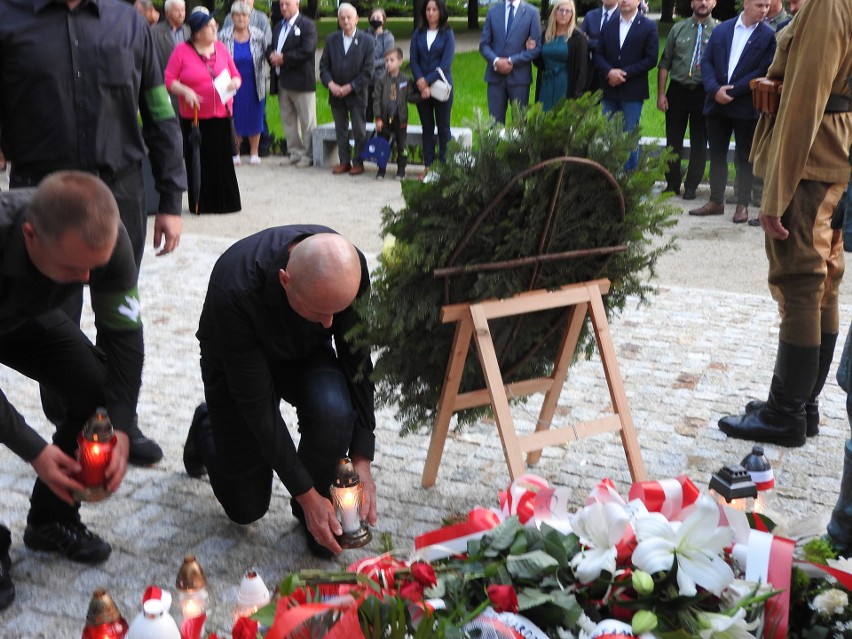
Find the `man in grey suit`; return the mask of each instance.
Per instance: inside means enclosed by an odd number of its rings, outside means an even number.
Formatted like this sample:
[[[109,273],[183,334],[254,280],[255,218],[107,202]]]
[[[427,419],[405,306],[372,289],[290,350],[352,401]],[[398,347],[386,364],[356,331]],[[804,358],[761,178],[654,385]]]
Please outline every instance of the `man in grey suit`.
[[[166,20],[159,22],[151,28],[163,68],[165,68],[172,52],[177,44],[187,41],[190,36],[190,27],[184,23],[186,12],[185,0],[166,0],[164,6]],[[178,95],[170,95],[170,99],[176,114],[178,113]]]
[[[320,61],[320,80],[329,90],[328,100],[333,116],[337,141],[339,162],[331,172],[336,175],[346,173],[354,176],[364,173],[361,151],[366,138],[366,114],[367,88],[373,73],[375,40],[370,34],[357,29],[358,15],[354,6],[346,2],[339,4],[338,13],[339,30],[332,33],[327,37]],[[350,159],[348,128],[350,118],[355,142],[354,159]]]
[[[481,36],[479,50],[487,63],[485,74],[489,113],[498,123],[504,123],[509,101],[517,102],[522,108],[528,105],[532,77],[531,62],[538,56],[541,46],[541,29],[539,11],[523,0],[507,0],[492,7],[487,14]]]

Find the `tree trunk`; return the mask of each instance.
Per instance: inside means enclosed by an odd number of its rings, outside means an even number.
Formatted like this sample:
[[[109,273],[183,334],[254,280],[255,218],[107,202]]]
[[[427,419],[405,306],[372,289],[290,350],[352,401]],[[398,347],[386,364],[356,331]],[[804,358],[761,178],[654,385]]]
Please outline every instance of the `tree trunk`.
[[[468,0],[467,19],[467,28],[470,30],[479,30],[478,15],[478,0]]]
[[[660,22],[668,23],[672,23],[674,20],[674,7],[675,3],[674,0],[662,0],[661,9],[661,15]]]
[[[419,28],[421,19],[420,16],[422,9],[422,5],[427,0],[413,0],[413,27],[415,31]]]

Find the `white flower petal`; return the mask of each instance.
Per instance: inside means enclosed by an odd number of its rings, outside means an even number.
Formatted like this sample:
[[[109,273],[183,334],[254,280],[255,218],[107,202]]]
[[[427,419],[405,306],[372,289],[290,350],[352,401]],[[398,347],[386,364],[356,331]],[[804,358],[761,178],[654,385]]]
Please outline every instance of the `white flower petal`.
[[[636,533],[637,541],[641,542],[645,539],[667,539],[674,542],[675,538],[675,533],[670,522],[663,516],[658,513],[649,513],[643,516],[638,517],[634,523],[634,528]]]
[[[605,519],[608,532],[608,545],[615,545],[623,538],[629,522],[629,516],[622,506],[613,502],[610,502],[604,505],[603,515]]]
[[[658,539],[651,538],[639,543],[632,554],[632,560],[634,565],[638,568],[650,574],[654,574],[658,572],[671,570],[675,559],[673,546],[670,540],[656,538]]]
[[[677,558],[679,567],[678,572],[678,579],[679,583],[681,573],[685,573],[697,584],[717,596],[721,596],[722,591],[735,579],[732,569],[721,557],[700,552],[692,552],[690,553],[678,553]],[[686,593],[681,591],[682,595]]]
[[[611,573],[615,572],[616,566],[616,551],[614,547],[606,547],[604,548],[588,548],[578,553],[571,559],[570,564],[578,580],[583,583],[589,583],[595,581],[601,574],[601,572],[605,570]]]

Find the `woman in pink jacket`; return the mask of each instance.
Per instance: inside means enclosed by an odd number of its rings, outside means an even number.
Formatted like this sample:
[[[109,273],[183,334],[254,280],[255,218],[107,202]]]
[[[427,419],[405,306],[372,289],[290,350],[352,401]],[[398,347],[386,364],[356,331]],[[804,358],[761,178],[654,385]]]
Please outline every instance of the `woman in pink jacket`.
[[[241,79],[233,60],[224,44],[217,41],[217,28],[215,20],[203,9],[198,8],[186,19],[191,31],[190,40],[176,46],[165,70],[165,82],[168,90],[179,97],[180,120],[184,138],[184,154],[188,176],[189,210],[195,213],[222,213],[235,212],[241,209],[240,195],[232,158],[236,153],[232,119],[232,97],[241,84]],[[196,112],[201,135],[200,154],[194,149],[191,135]],[[228,96],[225,102],[213,82],[218,78],[223,93]],[[194,158],[200,156],[199,166],[195,166]],[[224,80],[220,76],[226,72]]]

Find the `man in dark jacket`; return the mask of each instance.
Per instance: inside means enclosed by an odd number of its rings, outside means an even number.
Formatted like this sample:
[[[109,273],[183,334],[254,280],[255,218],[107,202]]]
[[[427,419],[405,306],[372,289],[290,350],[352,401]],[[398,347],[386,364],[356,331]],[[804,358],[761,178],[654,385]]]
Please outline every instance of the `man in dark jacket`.
[[[0,362],[47,387],[62,400],[66,415],[57,425],[52,444],[47,444],[0,391],[0,442],[34,467],[37,475],[23,539],[28,548],[61,554],[74,561],[92,565],[108,559],[111,545],[93,533],[82,522],[74,495],[85,488],[74,478],[81,468],[74,458],[80,428],[99,406],[105,406],[116,431],[116,444],[105,475],[109,492],[118,490],[127,468],[129,448],[128,432],[132,426],[141,381],[143,334],[137,286],[137,274],[131,243],[120,220],[116,202],[106,185],[93,175],[79,172],[56,172],[43,180],[37,190],[15,190],[0,194]],[[83,285],[88,283],[98,333],[97,348],[63,310],[68,300],[82,294]],[[10,531],[0,525],[0,609],[10,605],[15,594],[9,571]]]
[[[347,173],[354,176],[362,174],[364,170],[361,154],[366,137],[366,111],[367,89],[373,73],[375,40],[370,34],[357,29],[358,16],[355,7],[348,3],[340,3],[338,10],[338,21],[341,28],[327,37],[320,63],[320,80],[329,90],[329,101],[335,125],[339,162],[332,170],[333,175]],[[350,119],[355,143],[354,158],[350,157],[348,129]]]
[[[313,21],[299,12],[299,0],[280,0],[282,19],[275,27],[267,56],[274,71],[273,81],[278,87],[279,111],[285,134],[288,154],[284,161],[289,164],[296,164],[300,169],[313,165],[312,134],[316,126],[316,85],[315,56],[318,40],[316,28]]]

